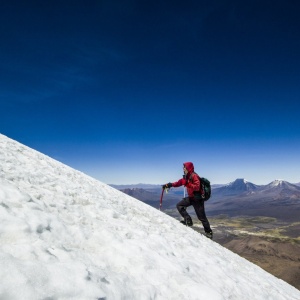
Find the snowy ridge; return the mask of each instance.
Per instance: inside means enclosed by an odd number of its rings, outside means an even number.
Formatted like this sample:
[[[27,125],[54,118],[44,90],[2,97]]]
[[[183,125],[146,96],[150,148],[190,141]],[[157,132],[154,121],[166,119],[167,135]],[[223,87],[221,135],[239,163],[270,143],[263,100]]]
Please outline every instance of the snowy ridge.
[[[285,182],[287,182],[281,179],[277,179],[273,181],[268,185],[273,186],[280,186]]]
[[[299,186],[298,186],[294,184],[292,184],[286,181],[277,179],[278,180],[275,180],[270,183],[266,186],[266,188],[275,189],[282,189],[286,188],[299,190]]]
[[[212,300],[231,299],[242,300],[267,299],[300,299],[300,291],[190,229],[183,226],[170,217],[90,177],[10,139],[0,134],[0,216],[1,220],[0,235],[0,299],[54,299],[100,299],[104,300],[119,299],[208,299]]]

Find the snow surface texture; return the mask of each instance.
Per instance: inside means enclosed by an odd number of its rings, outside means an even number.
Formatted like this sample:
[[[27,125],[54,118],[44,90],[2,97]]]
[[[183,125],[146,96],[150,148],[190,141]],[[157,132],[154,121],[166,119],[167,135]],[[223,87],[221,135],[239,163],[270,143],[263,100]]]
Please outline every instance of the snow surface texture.
[[[275,277],[189,228],[181,225],[178,221],[88,176],[0,134],[0,216],[1,220],[0,233],[0,299],[18,300],[51,299],[124,299],[128,300],[159,299],[203,299],[210,300],[233,299],[270,299],[300,299],[300,291]]]

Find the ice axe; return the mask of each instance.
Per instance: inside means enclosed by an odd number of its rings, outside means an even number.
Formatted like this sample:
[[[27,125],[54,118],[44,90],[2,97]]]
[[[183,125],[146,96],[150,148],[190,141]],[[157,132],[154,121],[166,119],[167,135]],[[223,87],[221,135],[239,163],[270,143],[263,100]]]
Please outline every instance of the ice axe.
[[[185,194],[186,190],[184,185],[183,188],[183,195],[185,199]],[[183,175],[183,179],[186,179],[186,175]]]

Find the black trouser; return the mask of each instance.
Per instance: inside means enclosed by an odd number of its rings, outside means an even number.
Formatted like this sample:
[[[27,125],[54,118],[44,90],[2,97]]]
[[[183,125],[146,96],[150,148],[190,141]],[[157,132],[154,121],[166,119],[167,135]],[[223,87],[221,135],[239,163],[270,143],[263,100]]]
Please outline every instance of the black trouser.
[[[204,204],[204,200],[200,199],[196,199],[192,197],[187,197],[182,199],[178,204],[177,202],[177,208],[182,217],[185,218],[189,217],[189,215],[186,210],[186,208],[192,205],[193,206],[197,216],[200,221],[201,221],[204,228],[205,232],[211,232],[211,230],[210,225],[205,213]]]

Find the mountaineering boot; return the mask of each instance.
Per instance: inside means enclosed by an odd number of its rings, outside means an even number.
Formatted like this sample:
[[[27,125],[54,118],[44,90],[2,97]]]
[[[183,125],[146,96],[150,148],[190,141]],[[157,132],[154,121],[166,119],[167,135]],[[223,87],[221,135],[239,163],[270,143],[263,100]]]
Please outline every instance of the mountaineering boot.
[[[213,239],[213,232],[211,231],[209,232],[205,232],[205,236],[208,238]]]
[[[186,217],[185,216],[184,220],[182,220],[179,222],[187,226],[193,226],[193,222],[190,216]]]
[[[187,216],[186,221],[187,226],[193,226],[193,222],[191,218],[192,217],[188,217]]]
[[[180,223],[184,224],[182,225],[186,225],[186,223],[185,218],[184,220],[181,220]]]

